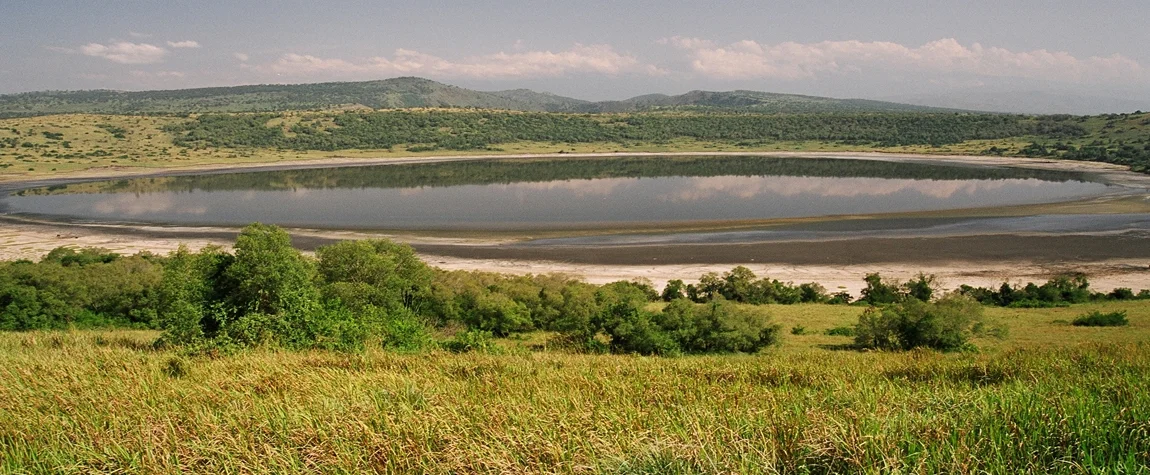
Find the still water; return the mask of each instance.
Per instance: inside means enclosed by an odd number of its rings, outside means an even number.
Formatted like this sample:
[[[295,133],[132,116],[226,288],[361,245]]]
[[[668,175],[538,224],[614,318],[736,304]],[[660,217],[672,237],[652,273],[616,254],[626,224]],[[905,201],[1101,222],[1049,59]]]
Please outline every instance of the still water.
[[[505,160],[156,177],[63,185],[19,191],[0,199],[0,212],[84,221],[149,223],[183,225],[241,225],[256,221],[299,227],[393,229],[536,229],[627,225],[638,223],[760,219],[937,210],[1063,201],[1105,193],[1109,187],[1080,175],[1030,170],[854,160],[744,157],[712,158],[637,158],[538,160]]]

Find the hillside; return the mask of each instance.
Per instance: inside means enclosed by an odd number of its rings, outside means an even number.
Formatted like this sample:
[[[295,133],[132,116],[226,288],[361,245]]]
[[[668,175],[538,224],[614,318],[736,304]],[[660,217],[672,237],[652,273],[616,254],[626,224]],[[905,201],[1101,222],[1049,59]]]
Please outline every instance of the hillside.
[[[671,96],[660,94],[644,95],[621,101],[608,101],[589,104],[598,112],[636,112],[657,109],[706,109],[739,110],[772,113],[816,113],[839,112],[896,112],[901,111],[912,112],[943,111],[944,109],[898,103],[856,99],[838,99],[823,97],[739,90],[727,92],[693,91],[684,94]]]
[[[404,77],[376,81],[281,85],[257,85],[176,90],[129,92],[105,90],[79,91],[50,91],[0,95],[0,118],[70,113],[134,114],[145,113],[179,114],[203,112],[256,112],[364,107],[374,109],[439,107],[496,109],[548,112],[632,112],[659,109],[701,109],[744,110],[768,113],[940,111],[945,109],[869,100],[843,99],[746,91],[716,92],[698,91],[672,96],[658,94],[641,96],[621,101],[591,102],[523,89],[491,92],[476,91],[420,78]]]
[[[326,157],[373,157],[451,154],[610,152],[652,152],[733,151],[842,152],[853,151],[1046,157],[1096,161],[1130,166],[1135,171],[1150,172],[1150,113],[1091,116],[1023,116],[999,114],[936,114],[908,112],[812,114],[771,114],[708,112],[663,112],[595,114],[445,110],[415,110],[290,112],[246,114],[205,114],[200,116],[63,114],[0,119],[0,181],[111,167],[176,167],[225,163],[262,163]]]

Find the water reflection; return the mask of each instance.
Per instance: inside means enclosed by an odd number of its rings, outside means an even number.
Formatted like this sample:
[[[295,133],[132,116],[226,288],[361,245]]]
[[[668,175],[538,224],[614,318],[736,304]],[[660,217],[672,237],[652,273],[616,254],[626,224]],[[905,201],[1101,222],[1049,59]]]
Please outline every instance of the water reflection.
[[[104,221],[115,220],[177,224],[244,224],[257,221],[287,225],[341,228],[424,229],[462,228],[466,229],[541,228],[602,223],[756,219],[943,209],[1054,201],[1099,193],[1105,185],[1082,182],[1048,182],[1037,180],[1014,180],[945,182],[867,178],[779,177],[666,177],[662,178],[618,178],[448,187],[263,190],[69,194],[7,197],[9,211]]]

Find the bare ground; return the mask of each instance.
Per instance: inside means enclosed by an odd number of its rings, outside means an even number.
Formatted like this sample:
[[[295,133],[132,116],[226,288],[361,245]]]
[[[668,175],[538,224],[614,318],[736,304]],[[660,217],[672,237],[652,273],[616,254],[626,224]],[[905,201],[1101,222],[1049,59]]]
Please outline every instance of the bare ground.
[[[488,244],[468,245],[445,241],[414,243],[422,258],[433,266],[449,270],[474,270],[515,274],[561,273],[580,277],[595,284],[620,280],[647,279],[660,288],[669,279],[695,280],[705,272],[724,272],[737,265],[745,265],[758,275],[791,282],[818,282],[831,291],[846,290],[857,296],[865,274],[875,272],[904,281],[920,272],[937,275],[946,289],[961,285],[996,286],[1007,280],[1012,283],[1041,282],[1059,273],[1082,272],[1089,276],[1094,290],[1107,291],[1117,287],[1150,288],[1150,246],[1144,236],[1026,236],[1004,235],[953,238],[881,239],[768,243],[729,245],[627,246],[607,248],[561,248],[527,249]],[[223,228],[201,229],[144,228],[133,231],[111,228],[2,222],[0,226],[0,259],[38,259],[58,246],[98,247],[129,254],[144,251],[166,254],[183,244],[195,249],[211,244],[227,247],[233,242],[236,230]],[[295,243],[306,250],[343,239],[379,237],[371,233],[295,231]]]

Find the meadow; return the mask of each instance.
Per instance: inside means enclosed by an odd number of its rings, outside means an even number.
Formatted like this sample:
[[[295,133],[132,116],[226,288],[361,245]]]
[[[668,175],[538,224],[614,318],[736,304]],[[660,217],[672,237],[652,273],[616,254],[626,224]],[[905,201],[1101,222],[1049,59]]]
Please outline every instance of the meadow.
[[[440,350],[404,353],[370,347],[364,352],[290,351],[265,346],[224,353],[194,353],[153,347],[158,331],[42,331],[0,334],[0,472],[9,473],[357,473],[558,473],[1146,473],[1150,460],[1150,305],[1145,301],[1111,301],[1044,309],[986,308],[987,319],[1009,327],[1005,339],[978,338],[974,352],[862,352],[847,349],[850,337],[825,335],[827,329],[855,324],[862,307],[815,304],[756,306],[787,330],[803,325],[802,335],[786,333],[781,343],[753,355],[661,357],[574,354],[547,347],[548,335],[540,331],[498,340],[496,350],[456,354]],[[1070,326],[1074,316],[1093,311],[1127,311],[1130,326],[1103,328]]]
[[[412,281],[447,279],[430,308],[411,304],[428,295],[395,292],[385,274],[313,263],[288,247],[257,242],[233,256],[215,252],[125,258],[62,255],[60,263],[4,263],[1,323],[12,328],[58,328],[0,333],[0,473],[1150,473],[1150,300],[1101,300],[1052,308],[983,307],[986,321],[999,337],[976,336],[961,351],[859,351],[848,334],[865,310],[864,305],[746,305],[733,297],[719,320],[726,326],[750,322],[768,346],[751,354],[706,354],[682,341],[665,353],[682,356],[641,356],[624,352],[662,352],[613,347],[617,354],[588,354],[561,345],[556,330],[584,337],[585,351],[601,338],[641,336],[666,343],[664,334],[685,334],[663,309],[674,305],[625,296],[642,288],[625,282],[600,292],[579,283],[428,273],[414,266]],[[65,114],[0,120],[0,180],[16,181],[78,173],[331,158],[637,151],[871,151],[1083,158],[1146,167],[1146,113],[1089,117],[830,115],[817,118],[761,116],[783,129],[796,122],[800,134],[788,139],[726,136],[728,125],[762,131],[739,113],[528,114],[474,110],[323,111],[213,116]],[[804,125],[826,119],[931,124],[912,131],[912,140],[879,126],[867,140],[827,136]],[[470,128],[416,127],[420,140],[399,137],[378,147],[344,147],[348,143],[371,143],[378,127],[353,128],[358,120],[419,122],[424,114]],[[408,325],[415,308],[441,320],[429,328],[433,344],[386,350],[377,338],[425,337]],[[1081,327],[1071,323],[1082,314],[1123,312],[1130,325],[1120,327]],[[164,329],[184,344],[157,344],[161,331],[77,329],[68,325],[106,323]],[[573,301],[585,321],[555,319],[549,308]],[[506,335],[470,348],[461,337],[473,330]],[[766,280],[758,289],[771,299],[796,291]],[[979,122],[1009,123],[985,138]],[[643,135],[681,124],[689,134]],[[676,315],[703,319],[707,303],[679,305],[704,310]],[[552,140],[536,123],[560,123]],[[490,129],[491,118],[519,125]],[[356,326],[377,316],[377,327]]]

